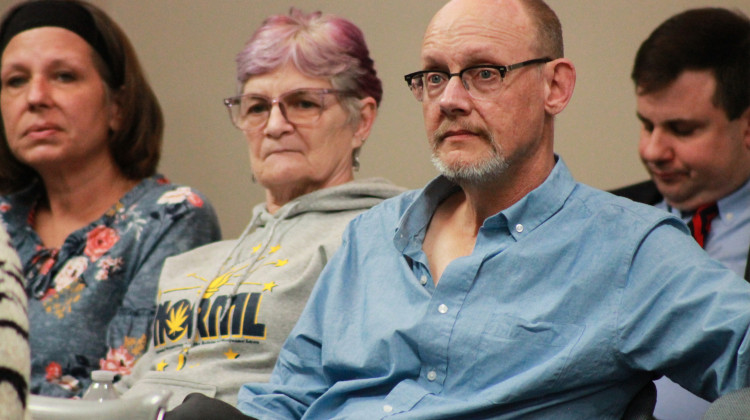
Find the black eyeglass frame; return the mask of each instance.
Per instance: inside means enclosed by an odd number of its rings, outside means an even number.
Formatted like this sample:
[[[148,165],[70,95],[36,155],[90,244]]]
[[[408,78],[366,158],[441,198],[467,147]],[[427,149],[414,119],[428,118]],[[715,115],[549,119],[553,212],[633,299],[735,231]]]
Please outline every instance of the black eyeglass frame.
[[[404,78],[410,90],[414,93],[412,82],[413,79],[429,73],[438,73],[446,76],[446,81],[457,75],[468,92],[468,88],[463,81],[463,74],[468,71],[480,68],[491,68],[497,70],[500,74],[502,82],[508,72],[512,70],[524,67],[529,65],[546,63],[554,60],[549,57],[544,57],[524,61],[522,62],[509,65],[495,65],[485,64],[468,67],[455,73],[450,73],[446,71],[438,70],[423,70],[407,74]],[[420,101],[423,99],[418,97],[416,98]]]

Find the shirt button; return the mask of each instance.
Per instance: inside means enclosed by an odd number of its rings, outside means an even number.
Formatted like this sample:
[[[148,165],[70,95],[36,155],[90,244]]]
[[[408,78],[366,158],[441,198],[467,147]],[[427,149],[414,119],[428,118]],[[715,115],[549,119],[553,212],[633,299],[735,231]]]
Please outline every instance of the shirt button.
[[[437,377],[437,375],[435,371],[429,371],[427,375],[427,379],[430,381],[434,381]]]
[[[427,277],[426,275],[422,275],[420,279],[420,282],[423,286],[426,285],[427,281]]]
[[[438,308],[438,311],[442,314],[443,314],[447,313],[448,309],[448,307],[444,304],[440,304]]]
[[[522,224],[518,224],[515,226],[515,230],[519,233],[523,232],[524,228]]]
[[[383,411],[387,413],[389,413],[393,411],[393,407],[390,405],[384,405],[383,407]]]

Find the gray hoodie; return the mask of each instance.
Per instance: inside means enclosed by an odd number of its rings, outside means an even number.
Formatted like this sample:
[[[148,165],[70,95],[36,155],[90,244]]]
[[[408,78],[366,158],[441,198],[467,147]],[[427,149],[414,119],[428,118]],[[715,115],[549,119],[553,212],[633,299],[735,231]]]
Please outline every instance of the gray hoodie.
[[[313,286],[324,266],[340,245],[342,232],[351,219],[384,199],[397,195],[404,190],[382,179],[366,179],[316,191],[289,202],[272,215],[260,204],[254,208],[252,220],[239,239],[214,243],[168,259],[162,269],[157,297],[157,309],[148,351],[138,361],[133,372],[118,383],[120,390],[130,388],[125,396],[161,389],[171,389],[170,409],[179,404],[189,392],[199,392],[236,405],[238,388],[246,382],[267,382],[282,345],[302,310]]]

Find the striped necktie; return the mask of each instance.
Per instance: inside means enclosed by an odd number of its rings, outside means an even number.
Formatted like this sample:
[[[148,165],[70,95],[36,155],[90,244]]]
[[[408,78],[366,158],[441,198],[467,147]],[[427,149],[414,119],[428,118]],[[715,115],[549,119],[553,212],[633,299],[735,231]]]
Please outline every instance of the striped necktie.
[[[708,235],[712,221],[718,214],[718,208],[716,203],[710,203],[698,207],[694,213],[691,220],[687,223],[692,235],[701,247],[704,247],[705,239]]]

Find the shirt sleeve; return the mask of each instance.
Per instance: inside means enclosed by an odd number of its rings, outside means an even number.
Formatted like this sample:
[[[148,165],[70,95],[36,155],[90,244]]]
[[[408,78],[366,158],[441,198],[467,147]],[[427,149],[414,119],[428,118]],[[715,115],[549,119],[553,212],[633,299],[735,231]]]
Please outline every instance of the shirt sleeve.
[[[627,363],[636,369],[663,374],[695,394],[711,400],[727,392],[750,385],[750,341],[747,336],[750,323],[750,284],[717,261],[710,258],[691,238],[669,224],[661,224],[653,229],[643,240],[634,254],[618,315],[619,345]]]
[[[162,205],[157,207],[150,215],[152,226],[147,226],[148,232],[142,232],[150,238],[141,238],[145,248],[139,251],[138,265],[132,270],[131,279],[121,305],[109,325],[107,333],[107,343],[108,349],[106,357],[100,360],[100,369],[116,371],[123,375],[130,374],[135,362],[147,350],[151,329],[151,325],[155,311],[158,281],[164,261],[169,257],[185,252],[202,245],[219,240],[221,236],[217,218],[213,209],[207,201],[198,196],[196,199]]]

